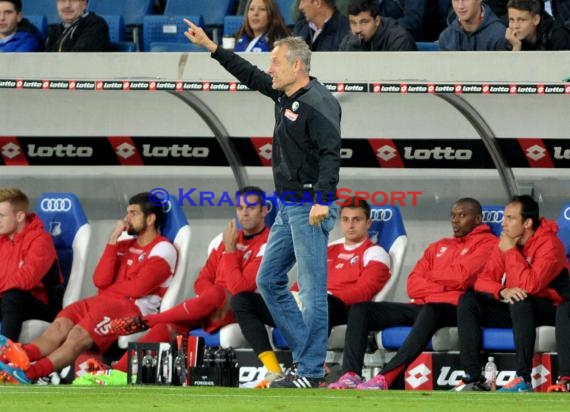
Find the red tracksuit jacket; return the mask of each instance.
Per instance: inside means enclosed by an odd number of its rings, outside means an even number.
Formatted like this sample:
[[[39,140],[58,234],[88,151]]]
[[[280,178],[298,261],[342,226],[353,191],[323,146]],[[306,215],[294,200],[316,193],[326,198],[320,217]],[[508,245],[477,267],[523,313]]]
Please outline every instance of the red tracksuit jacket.
[[[411,303],[417,304],[436,303],[446,303],[457,305],[462,294],[473,285],[477,276],[482,270],[491,252],[498,242],[497,237],[492,234],[489,227],[485,224],[481,224],[464,237],[458,238],[444,238],[430,245],[416,264],[408,278],[407,285],[408,293],[411,299]]]
[[[500,299],[499,292],[505,287],[509,288],[518,287],[525,290],[528,294],[547,299],[558,305],[563,299],[555,290],[548,286],[566,267],[567,263],[564,246],[556,234],[558,230],[557,224],[553,221],[542,218],[540,225],[533,235],[529,238],[522,248],[514,247],[505,252],[501,251],[498,246],[495,247],[484,270],[475,283],[475,290],[492,294],[495,298]]]
[[[44,226],[38,216],[32,213],[27,217],[28,221],[23,231],[15,234],[12,240],[5,236],[0,236],[0,297],[4,291],[14,289],[18,290],[31,291],[32,295],[45,304],[48,299],[42,280],[55,262],[57,258],[56,250],[50,234],[44,230]],[[63,283],[63,278],[60,274],[61,283]]]

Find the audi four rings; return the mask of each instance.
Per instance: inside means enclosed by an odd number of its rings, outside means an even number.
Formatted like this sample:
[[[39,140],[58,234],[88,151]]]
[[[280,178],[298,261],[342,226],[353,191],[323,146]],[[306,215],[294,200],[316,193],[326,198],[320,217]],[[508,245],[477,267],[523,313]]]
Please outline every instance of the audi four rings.
[[[374,221],[380,221],[385,222],[390,221],[393,215],[393,211],[390,209],[372,209],[371,212],[370,218]]]
[[[504,211],[500,210],[492,211],[494,210],[483,211],[483,223],[502,223],[504,219]]]
[[[68,198],[46,198],[41,201],[40,206],[41,210],[45,212],[66,212],[71,210],[72,206],[72,201]]]

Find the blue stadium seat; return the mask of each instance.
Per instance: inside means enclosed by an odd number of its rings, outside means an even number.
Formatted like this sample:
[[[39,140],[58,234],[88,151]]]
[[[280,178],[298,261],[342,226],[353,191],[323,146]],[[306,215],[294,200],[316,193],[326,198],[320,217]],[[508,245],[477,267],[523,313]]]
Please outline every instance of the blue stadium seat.
[[[66,287],[63,299],[64,307],[78,300],[81,296],[82,287],[86,274],[87,255],[89,251],[89,246],[91,234],[91,228],[77,196],[72,193],[43,193],[39,198],[35,211],[47,230],[51,233],[57,251],[59,264],[61,272],[64,277]],[[19,339],[20,342],[29,342],[37,337],[48,327],[49,323],[44,321],[33,319],[24,322]]]
[[[89,0],[89,9],[100,15],[117,15],[122,16],[126,27],[126,33],[128,36],[128,41],[132,39],[135,44],[137,50],[141,50],[141,36],[140,27],[142,26],[144,16],[152,12],[153,4],[153,0],[130,0],[126,1],[108,0]]]
[[[400,210],[398,207],[385,205],[387,206],[371,206],[371,216],[372,224],[368,232],[372,241],[380,245],[389,253],[391,260],[391,272],[392,276],[381,292],[375,297],[374,301],[379,301],[388,300],[392,298],[397,281],[400,275],[407,248],[407,236]]]
[[[28,17],[30,15],[41,16],[45,16],[49,25],[62,23],[57,11],[56,4],[56,0],[24,0],[22,3],[22,10],[24,17]]]
[[[223,32],[223,36],[235,36],[243,24],[244,20],[244,16],[236,15],[229,15],[224,17]]]
[[[33,25],[39,30],[45,40],[47,37],[47,32],[48,26],[47,19],[45,16],[41,15],[26,15],[25,18]]]
[[[271,339],[272,342],[274,347],[278,349],[288,349],[289,347],[287,342],[281,333],[277,328],[274,328],[272,332]]]
[[[287,26],[294,26],[295,22],[293,10],[293,4],[296,0],[276,0],[276,2]]]
[[[170,240],[174,245],[178,252],[178,256],[175,273],[162,300],[160,310],[164,311],[174,307],[183,291],[189,262],[190,251],[191,229],[183,210],[175,196],[170,196],[170,198],[164,205],[165,216],[163,224],[161,228],[161,234]],[[126,349],[129,342],[135,342],[147,332],[141,332],[136,334],[119,337],[118,344],[120,348]]]
[[[182,19],[186,18],[198,25],[203,26],[204,22],[201,16],[188,15],[184,17],[180,16],[145,16],[143,23],[143,51],[150,51],[151,47],[151,43],[174,43],[169,47],[174,48],[177,43],[180,47],[177,51],[181,51],[182,48],[186,48],[182,51],[190,51],[190,47],[195,48],[198,46],[193,46],[183,34],[187,30],[187,26]],[[205,51],[201,47],[200,51]],[[170,51],[175,51],[171,49]]]
[[[416,46],[419,52],[420,51],[439,51],[440,49],[438,41],[434,41],[436,42],[416,42]]]
[[[184,16],[201,15],[203,18],[206,26],[223,26],[225,16],[231,14],[235,0],[210,0],[206,1],[202,0],[167,0],[166,6],[164,11],[164,15],[169,16]]]
[[[153,0],[130,0],[126,1],[108,0],[89,0],[89,9],[99,15],[118,15],[123,17],[125,25],[133,25],[142,26],[144,16],[152,12]],[[26,0],[27,3],[30,0]]]
[[[395,327],[391,327],[386,329],[381,332],[381,340],[377,339],[380,341],[383,348],[389,350],[398,350],[407,337],[411,330],[411,327],[407,326],[399,326]],[[431,340],[426,349],[431,351],[432,347],[432,343]]]
[[[124,41],[124,33],[125,29],[124,24],[124,18],[120,15],[100,15],[106,22],[108,26],[109,30],[109,34],[111,43],[118,43]]]
[[[500,237],[502,230],[502,225],[504,218],[504,206],[498,205],[482,205],[483,215],[483,223],[485,223],[490,227],[493,234]]]
[[[558,236],[562,241],[565,247],[566,251],[566,255],[570,263],[570,202],[566,202],[563,206],[557,221],[559,228]]]

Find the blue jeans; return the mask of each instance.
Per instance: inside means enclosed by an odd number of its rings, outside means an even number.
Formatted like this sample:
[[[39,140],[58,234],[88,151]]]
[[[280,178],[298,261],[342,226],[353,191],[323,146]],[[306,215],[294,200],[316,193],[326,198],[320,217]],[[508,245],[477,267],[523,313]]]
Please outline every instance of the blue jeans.
[[[258,289],[269,309],[274,321],[290,347],[299,375],[310,378],[322,378],[324,374],[324,362],[326,357],[328,334],[327,281],[327,254],[328,236],[334,225],[338,212],[338,204],[332,203],[329,207],[329,216],[319,225],[313,226],[309,224],[309,215],[312,204],[306,202],[294,205],[280,203],[278,213],[270,232],[269,238],[257,278]],[[303,304],[302,312],[298,307],[288,287],[288,273],[296,261],[298,265],[298,274],[299,296]]]

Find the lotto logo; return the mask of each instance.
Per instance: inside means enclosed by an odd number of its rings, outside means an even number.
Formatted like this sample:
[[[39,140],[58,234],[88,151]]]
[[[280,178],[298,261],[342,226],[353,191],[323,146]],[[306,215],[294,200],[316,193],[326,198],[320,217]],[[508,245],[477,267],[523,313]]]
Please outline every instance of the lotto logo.
[[[546,149],[536,144],[526,149],[526,156],[532,160],[537,161],[541,159],[546,156]]]
[[[406,382],[414,389],[429,381],[432,371],[423,363],[406,372]]]

